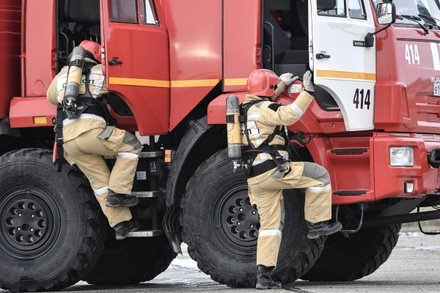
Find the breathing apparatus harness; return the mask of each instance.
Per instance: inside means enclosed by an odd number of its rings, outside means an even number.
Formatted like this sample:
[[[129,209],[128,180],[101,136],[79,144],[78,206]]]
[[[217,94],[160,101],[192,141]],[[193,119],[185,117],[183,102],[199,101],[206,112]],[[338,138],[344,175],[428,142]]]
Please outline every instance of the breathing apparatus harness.
[[[90,75],[92,67],[96,65],[96,64],[85,61],[85,49],[79,46],[74,48],[71,56],[67,73],[67,81],[62,102],[58,104],[55,132],[55,140],[53,156],[53,162],[58,164],[57,172],[61,172],[64,159],[63,142],[63,134],[62,130],[63,126],[63,120],[67,118],[70,119],[77,119],[84,113],[90,113],[101,117],[105,120],[107,125],[114,124],[104,99],[101,101],[96,98],[94,98],[90,91]],[[84,84],[85,88],[85,93],[80,95],[79,92],[81,81],[83,75],[85,76],[85,80]]]
[[[279,154],[278,150],[288,150],[287,145],[288,140],[286,131],[286,127],[277,125],[272,133],[257,147],[252,144],[249,136],[249,132],[247,126],[247,114],[249,109],[254,105],[263,102],[262,100],[254,100],[240,105],[240,121],[244,126],[244,134],[246,137],[248,144],[247,146],[243,146],[242,157],[242,162],[248,171],[248,175],[251,177],[261,174],[271,169],[275,166],[281,173],[286,171],[283,165],[288,160]],[[272,158],[272,160],[268,160],[256,166],[252,166],[256,156],[261,153],[268,153]],[[286,144],[284,145],[269,145],[276,135],[282,136],[285,140]]]

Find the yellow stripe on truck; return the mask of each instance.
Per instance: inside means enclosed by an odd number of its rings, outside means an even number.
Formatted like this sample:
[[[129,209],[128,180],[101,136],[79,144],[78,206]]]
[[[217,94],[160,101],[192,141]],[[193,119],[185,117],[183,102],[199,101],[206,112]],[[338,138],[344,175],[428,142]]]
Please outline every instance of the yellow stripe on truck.
[[[163,80],[143,79],[134,78],[114,77],[110,77],[109,80],[109,84],[116,85],[128,85],[133,86],[154,87],[160,87],[169,88],[170,86],[170,82],[168,81]]]
[[[211,87],[216,85],[219,81],[218,79],[205,79],[201,80],[179,80],[171,81],[171,86],[172,88],[189,87]]]
[[[217,79],[212,79],[190,80],[179,80],[171,81],[161,80],[145,79],[133,78],[113,77],[109,77],[109,84],[116,85],[138,86],[147,87],[179,88],[186,87],[211,87],[216,85],[220,81]]]
[[[230,79],[226,79],[225,82],[225,86],[245,86],[247,82],[247,78],[232,78]]]
[[[192,87],[213,87],[220,81],[216,79],[182,80],[175,80],[171,81],[147,79],[132,78],[116,77],[110,77],[109,84],[116,85],[138,86],[147,87],[177,88]],[[317,70],[316,76],[322,78],[331,78],[348,79],[363,80],[376,81],[376,73],[356,72],[324,70]],[[231,78],[224,80],[224,86],[245,86],[248,78]]]
[[[376,75],[375,73],[355,72],[342,71],[324,70],[317,70],[316,72],[316,76],[322,78],[332,78],[349,79],[364,80],[375,81],[376,79]]]

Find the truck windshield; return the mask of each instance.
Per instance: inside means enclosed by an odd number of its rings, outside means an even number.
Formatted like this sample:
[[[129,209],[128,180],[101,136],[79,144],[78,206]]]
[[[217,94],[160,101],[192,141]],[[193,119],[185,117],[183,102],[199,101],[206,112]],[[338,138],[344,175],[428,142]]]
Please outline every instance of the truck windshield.
[[[440,25],[440,5],[439,0],[396,0],[392,2],[395,4],[397,17],[396,24],[400,24],[413,25],[418,26],[418,22],[419,23],[429,26],[436,25]],[[375,2],[376,4],[382,2],[381,0],[376,0]]]

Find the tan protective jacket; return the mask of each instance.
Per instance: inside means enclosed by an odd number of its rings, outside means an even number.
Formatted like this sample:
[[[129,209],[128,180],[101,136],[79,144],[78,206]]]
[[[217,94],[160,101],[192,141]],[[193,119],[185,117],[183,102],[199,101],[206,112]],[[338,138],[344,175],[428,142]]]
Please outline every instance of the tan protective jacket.
[[[255,104],[250,107],[247,113],[247,130],[251,144],[256,148],[262,144],[274,131],[277,126],[284,126],[291,125],[298,121],[304,113],[315,97],[303,90],[292,104],[286,105],[281,105],[264,98],[249,94],[245,96],[243,104],[244,104],[257,100],[261,100],[261,102]],[[268,153],[259,153],[252,164],[255,165],[262,163],[267,160],[272,158]],[[277,134],[270,143],[269,141],[269,145],[285,145],[285,141],[283,137]],[[275,92],[274,98],[278,97],[285,89],[284,83],[280,81]],[[243,145],[248,145],[248,141],[245,134],[245,129],[241,129],[243,134],[241,138]],[[287,152],[283,151],[278,152],[287,159]]]
[[[106,122],[103,117],[91,114],[83,114],[77,119],[65,119],[63,122],[63,136],[64,142],[66,142],[76,138],[83,133],[92,129],[103,128],[106,126]],[[47,98],[50,103],[56,105],[62,102],[67,81],[67,76],[68,66],[64,66],[52,81],[47,91]],[[94,98],[98,98],[107,93],[108,93],[105,82],[105,77],[102,72],[102,64],[98,64],[92,67],[89,77],[89,89]],[[86,92],[85,87],[85,75],[82,75],[79,94],[83,94]],[[94,62],[90,59],[86,58],[86,62]]]

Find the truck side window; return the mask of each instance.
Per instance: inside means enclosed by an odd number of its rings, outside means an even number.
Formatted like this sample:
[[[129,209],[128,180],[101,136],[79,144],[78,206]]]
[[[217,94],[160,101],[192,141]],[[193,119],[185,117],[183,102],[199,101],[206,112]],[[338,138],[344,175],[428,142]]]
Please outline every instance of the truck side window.
[[[362,0],[349,0],[349,4],[348,2],[349,8],[349,14],[350,18],[359,19],[366,19],[366,15],[364,7],[363,2]]]
[[[159,22],[158,21],[153,0],[142,0],[141,3],[143,3],[142,8],[143,10],[141,18],[142,18],[142,23],[146,24],[157,25],[158,25]]]
[[[133,23],[138,23],[137,0],[111,0],[109,3],[109,10],[110,20],[114,22]]]
[[[317,3],[318,11],[318,15],[325,16],[341,17],[345,17],[347,16],[346,11],[346,5],[345,0],[318,0]]]

